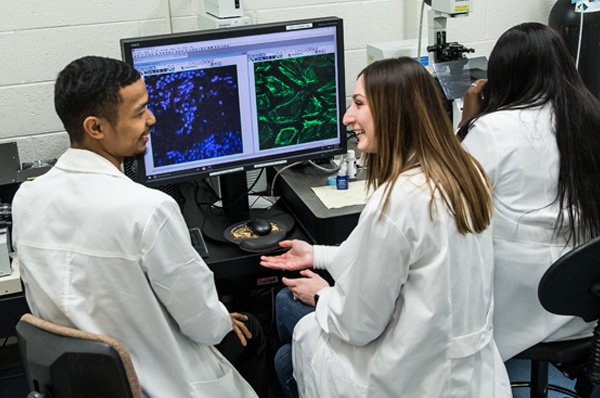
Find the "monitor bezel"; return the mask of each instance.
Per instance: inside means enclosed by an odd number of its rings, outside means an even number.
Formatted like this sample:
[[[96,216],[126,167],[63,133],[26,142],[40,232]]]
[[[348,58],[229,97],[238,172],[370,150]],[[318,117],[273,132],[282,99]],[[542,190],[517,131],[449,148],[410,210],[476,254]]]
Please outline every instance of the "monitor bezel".
[[[347,136],[342,121],[346,107],[343,20],[338,17],[321,17],[309,19],[303,19],[255,25],[177,33],[124,39],[120,40],[122,59],[133,67],[132,49],[180,43],[184,41],[206,41],[253,35],[258,35],[281,32],[290,30],[311,29],[336,26],[336,37],[338,81],[338,120],[340,145],[332,148],[311,148],[303,150],[247,159],[219,164],[209,170],[191,170],[170,175],[163,175],[159,178],[147,179],[143,154],[133,159],[133,169],[136,181],[151,187],[157,187],[165,185],[244,171],[261,169],[265,167],[290,164],[298,161],[325,159],[347,152]]]

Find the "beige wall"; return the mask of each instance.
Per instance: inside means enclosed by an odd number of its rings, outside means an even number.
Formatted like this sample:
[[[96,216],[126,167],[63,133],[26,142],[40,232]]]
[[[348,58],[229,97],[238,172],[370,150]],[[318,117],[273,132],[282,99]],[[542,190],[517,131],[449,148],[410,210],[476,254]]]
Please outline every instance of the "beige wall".
[[[173,31],[178,32],[198,29],[197,15],[204,12],[202,0],[62,0],[54,1],[32,0],[18,1],[0,0],[2,12],[0,16],[0,90],[0,142],[13,141],[18,142],[21,162],[58,157],[68,147],[68,139],[58,118],[54,112],[52,96],[53,82],[58,72],[73,59],[86,55],[98,55],[120,58],[119,38],[167,33],[168,24],[166,18],[170,11]],[[421,0],[245,0],[243,4],[246,14],[256,23],[334,15],[344,18],[345,33],[347,92],[351,93],[355,77],[366,64],[366,43],[417,38],[421,5]],[[520,22],[529,21],[546,22],[554,0],[542,0],[534,2],[519,0],[474,0],[474,11],[467,17],[448,20],[448,39],[476,48],[476,55],[488,55],[495,41],[504,30]],[[425,19],[424,35],[425,41],[427,36]]]

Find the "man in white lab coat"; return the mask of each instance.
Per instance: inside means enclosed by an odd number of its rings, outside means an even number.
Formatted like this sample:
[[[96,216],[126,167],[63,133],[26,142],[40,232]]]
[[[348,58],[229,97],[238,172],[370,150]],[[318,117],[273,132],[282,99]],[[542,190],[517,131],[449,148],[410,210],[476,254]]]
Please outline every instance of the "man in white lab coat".
[[[121,61],[99,57],[85,57],[72,62],[59,74],[55,88],[55,107],[71,138],[71,146],[48,173],[21,186],[13,201],[14,243],[19,259],[28,302],[33,314],[57,324],[112,337],[123,344],[130,353],[145,396],[150,397],[256,397],[254,390],[215,346],[221,342],[221,349],[230,357],[241,354],[240,372],[249,370],[259,376],[253,385],[261,395],[265,395],[264,358],[264,338],[255,319],[236,313],[230,314],[218,299],[212,273],[191,245],[188,231],[177,204],[170,196],[131,181],[119,170],[124,158],[144,152],[155,118],[147,107],[148,96],[144,82],[137,71]]]

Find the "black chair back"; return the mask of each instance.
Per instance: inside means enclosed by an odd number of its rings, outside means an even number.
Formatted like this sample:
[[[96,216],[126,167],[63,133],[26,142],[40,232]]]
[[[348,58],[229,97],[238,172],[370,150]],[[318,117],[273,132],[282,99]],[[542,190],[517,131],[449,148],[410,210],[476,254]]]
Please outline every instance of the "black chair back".
[[[582,373],[577,378],[576,390],[583,398],[600,398],[600,322],[598,322],[600,318],[600,237],[596,237],[569,252],[556,261],[545,273],[541,279],[538,288],[538,295],[541,305],[549,312],[560,315],[578,316],[587,322],[597,322],[593,333],[591,351],[587,362]]]
[[[567,253],[555,262],[545,273],[541,279],[538,288],[538,295],[541,305],[548,311],[555,314],[578,316],[588,322],[592,322],[600,319],[600,237],[597,237]]]
[[[134,385],[137,394],[135,396],[122,359],[114,347],[105,342],[78,337],[61,335],[39,327],[22,319],[16,326],[23,365],[31,393],[29,397],[60,398],[132,398],[141,397],[141,389]],[[33,319],[39,319],[26,314]]]

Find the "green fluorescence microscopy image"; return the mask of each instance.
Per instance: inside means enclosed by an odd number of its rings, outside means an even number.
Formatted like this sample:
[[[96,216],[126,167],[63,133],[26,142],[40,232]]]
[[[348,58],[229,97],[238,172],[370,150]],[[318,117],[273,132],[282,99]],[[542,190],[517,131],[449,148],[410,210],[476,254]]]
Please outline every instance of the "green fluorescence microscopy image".
[[[335,55],[331,53],[254,63],[260,149],[262,150],[318,141],[337,137],[337,117],[335,75]]]

